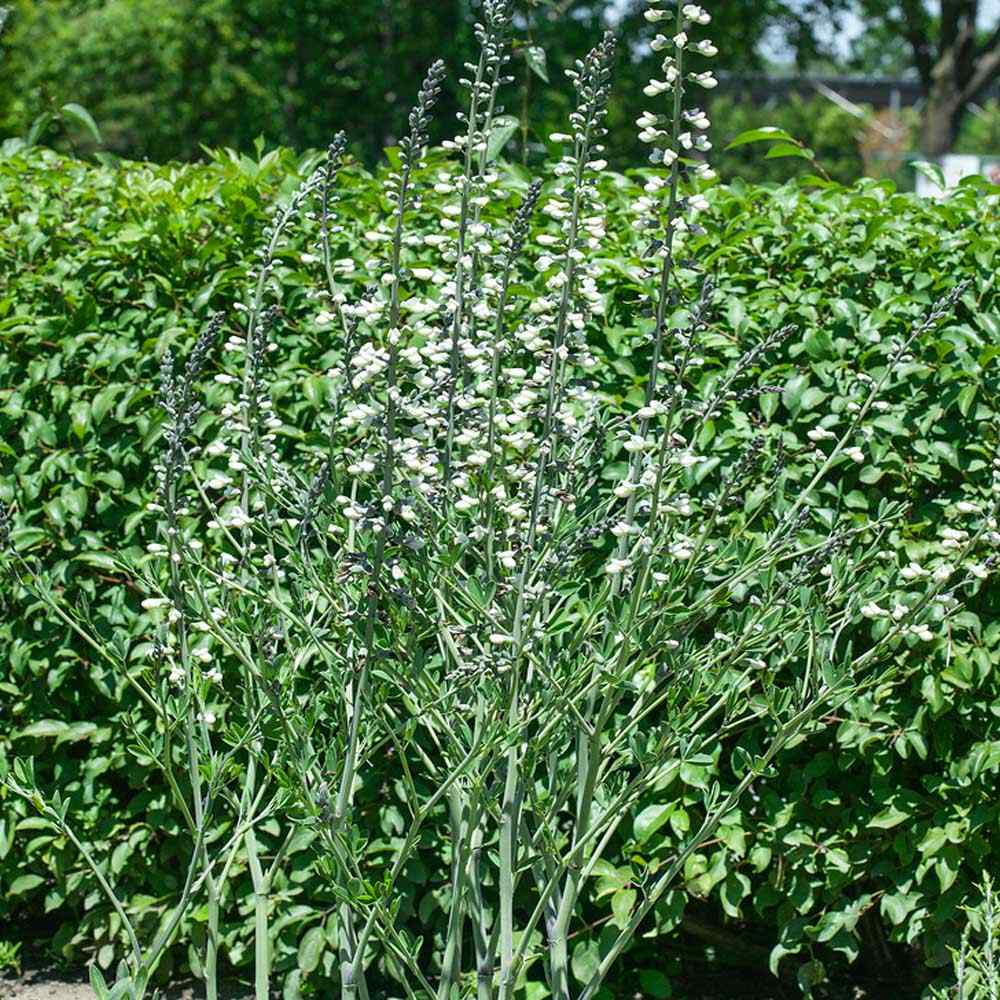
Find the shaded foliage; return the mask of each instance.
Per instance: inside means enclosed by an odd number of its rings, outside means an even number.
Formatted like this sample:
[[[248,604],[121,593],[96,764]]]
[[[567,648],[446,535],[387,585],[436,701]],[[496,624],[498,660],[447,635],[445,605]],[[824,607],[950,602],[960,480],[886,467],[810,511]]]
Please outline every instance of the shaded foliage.
[[[213,155],[207,166],[99,168],[42,150],[0,161],[0,502],[21,498],[15,533],[19,548],[44,556],[72,602],[88,602],[103,630],[123,629],[139,599],[118,581],[108,548],[141,554],[152,482],[147,457],[162,431],[152,388],[162,352],[192,341],[205,318],[241,290],[267,213],[316,162],[287,152]],[[809,436],[821,411],[842,420],[852,401],[845,389],[857,371],[878,371],[894,333],[964,276],[973,279],[956,318],[923,339],[907,368],[907,390],[867,419],[868,455],[819,513],[863,521],[881,498],[908,500],[911,513],[893,537],[893,558],[935,570],[948,562],[950,550],[938,526],[963,524],[955,503],[980,501],[996,444],[1000,312],[993,281],[1000,223],[997,190],[967,184],[949,201],[929,204],[870,181],[854,188],[719,188],[703,218],[715,249],[710,259],[721,307],[706,337],[707,381],[735,362],[743,344],[786,322],[799,330],[762,378],[784,391],[761,397],[759,420],[781,419],[791,483],[808,481],[820,444]],[[660,935],[704,929],[756,943],[780,972],[816,961],[881,960],[896,983],[946,961],[945,944],[958,942],[962,903],[985,867],[997,866],[995,785],[1000,768],[1000,640],[996,586],[982,588],[948,640],[918,647],[901,661],[902,681],[848,704],[833,735],[788,750],[777,773],[725,821],[716,843],[691,859],[682,886],[655,913]],[[124,715],[148,726],[128,689],[20,594],[21,614],[1,620],[0,763],[15,752],[40,756],[39,778],[69,799],[83,837],[110,861],[110,875],[140,924],[153,925],[176,892],[179,822],[150,762],[136,757],[114,736]],[[22,914],[45,914],[56,954],[110,965],[120,928],[72,848],[9,798],[0,802],[0,925],[32,931]],[[651,322],[639,307],[641,254],[630,209],[639,194],[634,182],[610,173],[602,180],[610,237],[600,251],[607,319],[594,346],[602,362],[598,374],[612,400],[639,401]],[[600,946],[600,928],[623,907],[635,859],[663,855],[700,819],[709,780],[732,781],[737,747],[719,740],[703,764],[684,768],[670,787],[651,793],[615,843],[616,862],[601,870],[593,888],[594,934],[574,943],[584,968]],[[316,265],[296,242],[280,253],[283,315],[274,383],[276,402],[307,432],[325,408],[330,336],[304,293]],[[304,851],[294,852],[274,891],[283,915],[275,924],[275,971],[322,983],[335,959],[325,936],[332,904]],[[365,260],[364,233],[380,215],[381,183],[356,166],[343,171],[337,256]],[[441,919],[439,853],[429,849],[407,875],[408,911],[423,924]],[[237,967],[249,963],[251,880],[245,875],[224,908],[226,957]],[[358,793],[362,810],[387,838],[399,835],[389,761]],[[749,421],[708,429],[698,447],[719,465],[740,453],[756,430]],[[665,995],[661,971],[643,944],[633,955],[635,973],[651,995]],[[181,943],[163,973],[182,971],[190,956]],[[766,964],[755,950],[741,959],[763,976]],[[197,913],[184,940],[202,934]],[[364,268],[344,281],[363,285]]]
[[[401,135],[410,98],[432,60],[444,56],[449,70],[438,120],[448,121],[458,108],[457,79],[476,50],[471,26],[479,4],[463,0],[426,3],[421,0],[298,0],[292,4],[266,0],[183,0],[165,5],[136,0],[15,0],[4,60],[0,64],[0,134],[24,135],[37,116],[72,99],[89,109],[102,128],[107,150],[129,158],[188,159],[199,157],[202,145],[250,149],[256,137],[297,148],[323,148],[335,131],[345,130],[355,152],[370,164]],[[642,109],[642,90],[656,62],[644,43],[655,33],[638,2],[612,3],[607,0],[521,0],[515,23],[517,93],[506,110],[522,120],[521,156],[534,156],[552,130],[562,127],[572,91],[562,72],[611,25],[620,39],[608,145],[611,163],[634,163],[644,155],[635,138],[634,120]],[[713,34],[720,49],[719,68],[732,71],[762,68],[758,43],[765,37],[784,37],[803,60],[818,51],[816,29],[841,0],[770,0],[766,3],[738,0],[714,10]],[[63,140],[88,149],[88,138],[71,127],[63,131]]]

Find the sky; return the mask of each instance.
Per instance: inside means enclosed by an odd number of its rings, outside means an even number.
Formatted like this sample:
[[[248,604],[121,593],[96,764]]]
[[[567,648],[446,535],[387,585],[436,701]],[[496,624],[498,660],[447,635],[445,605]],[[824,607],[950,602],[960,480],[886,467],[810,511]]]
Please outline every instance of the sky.
[[[851,43],[864,32],[864,20],[853,14],[849,14],[844,17],[842,24],[843,30],[831,39],[835,51],[842,51],[846,53]],[[1000,16],[1000,0],[981,0],[979,15],[979,26],[984,29],[996,24]],[[939,7],[937,3],[929,3],[925,5],[933,10]]]

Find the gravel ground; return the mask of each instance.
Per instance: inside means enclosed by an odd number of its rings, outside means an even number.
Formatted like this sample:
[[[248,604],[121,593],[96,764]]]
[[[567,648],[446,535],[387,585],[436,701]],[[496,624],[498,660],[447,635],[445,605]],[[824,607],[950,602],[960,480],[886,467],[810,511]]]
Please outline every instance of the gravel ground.
[[[0,1000],[95,1000],[85,973],[75,976],[50,970],[35,971],[26,971],[21,977],[11,978],[0,975]],[[162,994],[165,1000],[201,1000],[202,992],[190,986],[173,988]],[[220,984],[220,995],[223,1000],[250,1000],[245,990],[238,987],[227,990],[224,984]]]
[[[23,976],[13,978],[0,975],[0,1000],[93,1000],[94,995],[84,974],[77,976],[52,970],[27,971]],[[768,977],[767,982],[754,982],[754,975],[712,984],[704,982],[692,992],[682,990],[680,994],[690,1000],[789,1000],[798,995],[798,991],[789,989],[774,991],[774,981]],[[879,988],[870,991],[855,985],[840,987],[822,995],[830,1000],[875,1000],[888,995]],[[203,993],[198,984],[173,988],[160,995],[166,1000],[201,1000]],[[252,1000],[245,989],[237,985],[229,990],[222,984],[219,992],[223,1000]],[[903,1000],[919,995],[905,990],[892,990],[893,1000]]]
[[[33,976],[28,975],[16,979],[0,978],[0,1000],[93,1000],[93,992],[86,982],[62,981],[42,975]]]

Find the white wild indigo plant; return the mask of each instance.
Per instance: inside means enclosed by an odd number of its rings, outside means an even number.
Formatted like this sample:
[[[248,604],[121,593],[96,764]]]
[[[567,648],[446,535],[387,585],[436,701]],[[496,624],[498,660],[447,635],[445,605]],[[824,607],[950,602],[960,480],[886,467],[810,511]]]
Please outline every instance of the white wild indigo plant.
[[[966,908],[967,920],[958,949],[952,949],[955,984],[947,989],[935,989],[933,995],[936,1000],[998,1000],[1000,996],[1000,900],[991,875],[984,871],[982,882],[978,887],[982,897],[978,906]]]
[[[257,1000],[269,995],[271,934],[280,913],[270,887],[294,844],[317,852],[337,906],[326,927],[341,997],[506,1000],[543,981],[554,1000],[592,1000],[634,937],[659,925],[688,862],[785,748],[820,730],[831,712],[862,690],[891,682],[891,653],[929,640],[957,607],[963,573],[904,581],[908,602],[882,607],[899,587],[881,557],[899,511],[886,504],[870,522],[826,525],[811,511],[819,489],[864,450],[858,430],[871,405],[894,386],[911,345],[953,308],[960,288],[900,337],[890,364],[859,376],[856,411],[805,488],[786,496],[780,427],[763,427],[735,466],[701,476],[706,425],[732,419],[773,387],[759,384],[764,357],[797,331],[784,327],[749,345],[726,376],[704,381],[700,342],[718,303],[688,250],[711,199],[706,113],[695,105],[699,89],[713,87],[708,11],[697,5],[649,4],[663,71],[644,89],[652,106],[637,122],[654,166],[640,203],[652,341],[642,406],[616,407],[600,389],[589,334],[600,325],[604,299],[596,256],[607,224],[597,192],[615,42],[609,34],[569,73],[578,96],[559,160],[505,211],[510,192],[495,162],[511,13],[508,0],[485,0],[460,135],[444,145],[458,165],[430,176],[422,163],[444,64],[430,67],[385,193],[389,213],[366,237],[370,259],[341,258],[336,179],[347,143],[338,135],[321,165],[273,219],[247,301],[210,322],[180,374],[166,358],[161,395],[167,418],[156,508],[161,528],[145,564],[131,569],[158,624],[149,661],[137,669],[123,641],[92,635],[31,564],[14,554],[14,568],[45,605],[118,666],[158,723],[137,750],[161,764],[192,838],[183,895],[145,947],[96,858],[88,858],[131,940],[113,988],[94,978],[99,993],[140,998],[190,906],[209,907],[201,966],[210,999],[217,995],[218,912],[234,870],[245,867],[253,878]],[[326,433],[295,437],[268,394],[267,361],[281,317],[277,264],[294,226],[316,224],[322,281],[314,296],[333,330]],[[674,857],[631,855],[632,878],[619,896],[600,950],[576,961],[569,945],[594,913],[593,887],[642,804],[662,800],[684,766],[699,763],[720,734],[735,746],[727,785],[709,785],[698,822]],[[413,912],[401,887],[411,864],[442,846],[449,879],[436,895],[441,921]],[[230,330],[218,383],[231,387],[222,436],[209,441],[198,394],[205,364],[225,325]],[[64,804],[44,800],[22,762],[6,781],[72,837]],[[371,800],[390,797],[402,819],[391,838],[371,824]],[[957,568],[992,524],[984,516],[963,532]],[[363,296],[350,298],[340,277],[358,267],[372,276]],[[852,626],[866,617],[881,625],[861,647]],[[282,836],[261,838],[263,820],[278,819]]]

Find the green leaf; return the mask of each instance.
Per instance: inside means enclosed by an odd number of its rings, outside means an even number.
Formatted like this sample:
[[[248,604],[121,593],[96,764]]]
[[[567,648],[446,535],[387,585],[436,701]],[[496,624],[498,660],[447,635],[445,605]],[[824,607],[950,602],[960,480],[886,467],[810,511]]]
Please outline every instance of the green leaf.
[[[918,845],[918,849],[925,855],[932,855],[936,853],[944,846],[947,841],[947,837],[945,829],[940,827],[934,827],[928,830]]]
[[[829,941],[843,928],[845,921],[845,914],[837,911],[832,911],[824,914],[820,920],[816,936],[816,940],[821,943]]]
[[[777,410],[780,398],[778,394],[774,393],[766,393],[759,396],[758,403],[762,415],[766,420],[770,420],[775,414]]]
[[[324,403],[327,397],[329,386],[328,380],[320,376],[312,376],[303,380],[302,385],[303,395],[309,403],[318,408]]]
[[[541,46],[534,45],[524,48],[525,60],[530,70],[548,84],[549,78],[547,67],[547,60],[545,51]]]
[[[61,114],[88,132],[97,144],[103,144],[102,136],[94,120],[88,111],[77,103],[72,102],[64,104],[60,109]]]
[[[911,813],[899,808],[894,804],[888,806],[869,821],[868,828],[885,829],[890,829],[896,826],[910,818]]]
[[[613,922],[620,928],[624,928],[627,924],[637,897],[637,891],[630,889],[623,889],[615,893],[611,899],[611,907],[614,918]]]
[[[299,943],[298,952],[298,968],[302,973],[307,975],[312,972],[318,967],[322,954],[326,947],[325,935],[322,926],[313,926],[304,934]]]
[[[811,995],[812,987],[822,984],[826,979],[826,971],[823,963],[817,960],[811,960],[798,968],[796,977],[799,986],[806,995]]]
[[[671,983],[664,973],[658,970],[644,969],[638,972],[639,985],[644,994],[657,1000],[666,1000],[673,995]]]
[[[89,967],[89,979],[91,987],[94,991],[98,1000],[107,1000],[109,993],[106,983],[102,974],[96,963],[91,963]]]
[[[924,161],[916,161],[911,164],[915,171],[934,183],[942,191],[946,189],[946,184],[943,172],[940,166],[936,164]]]
[[[114,557],[106,553],[96,552],[85,552],[76,556],[74,561],[88,565],[107,572],[114,572],[119,570],[119,566]]]
[[[718,834],[720,840],[732,851],[741,858],[746,852],[746,835],[744,830],[738,826],[729,824],[725,824],[719,827]]]
[[[790,945],[779,943],[772,948],[769,957],[769,968],[773,976],[778,976],[781,959],[789,955],[793,955],[799,953],[802,947],[801,943]]]
[[[282,993],[283,1000],[299,1000],[301,993],[301,970],[297,969],[293,969],[289,974],[285,976]]]
[[[807,411],[814,409],[826,400],[828,395],[825,391],[815,386],[809,386],[802,394],[799,401],[799,404],[802,410]]]
[[[794,157],[810,160],[814,158],[814,154],[812,150],[801,146],[786,142],[778,142],[768,150],[764,158],[771,159]]]
[[[27,147],[33,147],[39,140],[42,135],[49,125],[55,120],[55,116],[49,112],[44,112],[35,119],[30,127],[24,142]]]
[[[95,424],[99,424],[110,409],[122,388],[120,385],[113,384],[106,387],[97,393],[92,400],[90,408],[91,416]]]
[[[71,732],[69,724],[60,720],[47,719],[36,721],[23,728],[16,734],[15,738],[40,738],[65,737]]]
[[[975,399],[978,387],[975,383],[964,387],[960,392],[957,399],[957,405],[962,416],[968,416],[970,410]]]
[[[86,513],[88,505],[88,499],[86,491],[82,488],[78,487],[73,489],[64,490],[62,496],[64,508],[73,514],[78,518],[82,518]]]
[[[747,876],[739,872],[733,872],[728,875],[723,883],[720,895],[721,903],[726,914],[736,920],[742,915],[738,904],[751,893],[751,884]]]
[[[942,856],[935,862],[935,872],[938,877],[941,892],[943,893],[948,891],[954,883],[958,874],[958,867],[957,863],[947,856]]]
[[[779,140],[793,144],[797,141],[787,132],[775,126],[765,126],[740,132],[724,149],[729,150],[743,145],[765,141],[774,141]]]
[[[800,408],[803,396],[809,384],[809,377],[806,373],[791,377],[787,382],[782,393],[782,400],[786,408],[794,413]]]
[[[687,762],[681,764],[679,774],[681,781],[690,786],[702,789],[708,788],[708,769],[702,766]]]
[[[919,900],[914,896],[902,892],[898,893],[887,893],[882,897],[880,905],[881,912],[895,925],[899,925],[903,923],[907,916],[916,906]]]
[[[747,323],[746,308],[742,299],[735,296],[728,301],[726,309],[728,322],[734,333],[741,333],[745,330]]]
[[[82,441],[85,437],[90,423],[90,406],[87,401],[81,400],[73,403],[70,408],[70,425],[71,429],[77,438]]]
[[[599,946],[596,940],[580,941],[574,948],[571,961],[572,972],[579,983],[587,983],[598,970],[600,962]]]
[[[670,815],[670,823],[671,827],[678,836],[682,836],[690,830],[690,816],[684,808],[679,806],[674,809]]]
[[[862,274],[869,274],[877,267],[878,259],[874,252],[870,252],[860,257],[853,258],[850,263],[853,268],[858,272]]]
[[[520,126],[518,119],[508,115],[501,115],[494,120],[487,142],[486,157],[486,162],[489,163],[494,161]]]
[[[11,884],[8,890],[8,895],[12,896],[19,895],[30,891],[44,884],[44,880],[42,876],[35,874],[27,874],[17,877]]]
[[[667,822],[673,809],[673,804],[654,804],[643,809],[633,821],[633,832],[636,840],[640,843],[644,842]]]

